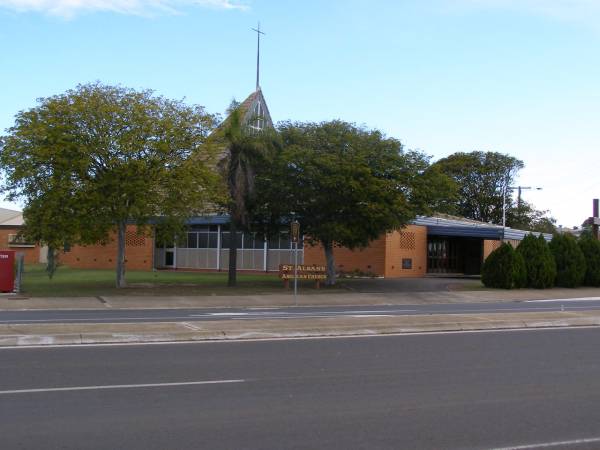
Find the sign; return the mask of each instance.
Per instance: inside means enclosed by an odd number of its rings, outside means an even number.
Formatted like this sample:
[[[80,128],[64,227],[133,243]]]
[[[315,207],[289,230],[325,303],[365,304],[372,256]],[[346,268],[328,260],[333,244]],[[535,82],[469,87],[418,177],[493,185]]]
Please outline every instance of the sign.
[[[291,224],[291,238],[293,243],[298,243],[299,241],[300,227],[300,223],[296,220],[294,220]]]
[[[318,265],[297,265],[297,279],[304,280],[324,280],[327,278],[326,271],[326,267]],[[284,280],[294,279],[295,266],[291,264],[283,264],[279,266],[279,277]]]

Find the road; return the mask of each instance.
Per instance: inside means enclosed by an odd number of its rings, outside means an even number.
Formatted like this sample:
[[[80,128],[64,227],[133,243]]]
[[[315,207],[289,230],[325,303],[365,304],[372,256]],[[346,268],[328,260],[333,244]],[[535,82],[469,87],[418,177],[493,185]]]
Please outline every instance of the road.
[[[589,449],[600,448],[600,329],[565,329],[551,330],[247,342],[0,349],[0,449],[122,449],[135,450],[170,449],[466,449],[533,448]]]
[[[26,324],[31,323],[131,323],[177,321],[238,320],[278,319],[363,316],[384,316],[446,314],[470,314],[493,313],[527,312],[600,310],[600,298],[586,299],[563,299],[523,302],[408,305],[360,306],[258,308],[241,309],[225,308],[185,309],[85,310],[40,310],[18,311],[0,311],[0,323]]]

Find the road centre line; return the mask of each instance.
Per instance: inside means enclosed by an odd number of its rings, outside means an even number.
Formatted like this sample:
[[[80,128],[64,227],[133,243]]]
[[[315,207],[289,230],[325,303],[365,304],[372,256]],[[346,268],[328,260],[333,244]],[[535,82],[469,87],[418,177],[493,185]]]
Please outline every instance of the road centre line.
[[[153,316],[145,317],[104,317],[82,318],[73,318],[63,317],[44,319],[24,319],[2,320],[1,319],[0,324],[12,324],[35,323],[66,323],[59,321],[74,322],[76,321],[81,322],[91,322],[103,323],[101,322],[96,322],[99,320],[106,321],[110,320],[119,321],[131,320],[140,321],[148,321],[149,319],[156,320],[166,320],[171,321],[174,319],[188,319],[196,316],[187,316],[173,316],[157,317]]]
[[[455,315],[465,313],[476,313],[481,314],[507,312],[505,313],[540,311],[563,311],[557,306],[542,306],[538,307],[512,308],[477,309],[433,310],[392,310],[370,311],[333,311],[297,312],[285,311],[265,313],[218,313],[196,314],[184,316],[158,316],[136,317],[101,317],[75,318],[63,317],[43,319],[24,319],[0,320],[0,324],[54,323],[84,322],[99,323],[116,323],[130,321],[143,321],[147,322],[160,321],[190,320],[190,318],[216,318],[221,317],[225,318],[254,320],[262,319],[319,318],[339,316],[371,315],[371,317],[401,315],[401,313],[418,313],[413,315],[430,315],[434,314]],[[600,305],[584,306],[567,306],[563,310],[600,310]]]
[[[119,385],[80,386],[74,387],[48,388],[29,389],[9,390],[0,391],[0,395],[7,395],[31,393],[58,392],[81,391],[99,390],[120,389],[149,388],[186,386],[219,384],[242,383],[246,381],[242,379],[234,379],[230,380],[216,380],[204,381],[186,382],[164,383],[141,384]]]
[[[514,446],[498,448],[490,449],[491,450],[521,450],[540,449],[558,447],[571,446],[583,444],[597,443],[600,442],[600,437],[597,438],[579,439],[564,441],[560,441],[544,443],[531,444]]]

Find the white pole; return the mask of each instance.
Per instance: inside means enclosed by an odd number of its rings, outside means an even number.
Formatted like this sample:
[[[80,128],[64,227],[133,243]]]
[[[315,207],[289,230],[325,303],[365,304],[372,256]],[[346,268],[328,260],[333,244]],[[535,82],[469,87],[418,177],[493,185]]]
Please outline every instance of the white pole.
[[[298,244],[297,239],[295,243],[294,242],[295,247],[294,256],[295,263],[294,270],[294,301],[296,307],[297,305],[297,283],[298,259]]]

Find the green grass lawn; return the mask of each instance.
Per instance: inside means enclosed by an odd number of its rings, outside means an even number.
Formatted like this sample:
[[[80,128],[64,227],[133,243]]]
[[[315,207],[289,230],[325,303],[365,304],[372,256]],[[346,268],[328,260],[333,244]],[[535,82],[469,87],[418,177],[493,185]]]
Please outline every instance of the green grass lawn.
[[[238,274],[238,285],[234,288],[227,287],[227,273],[182,272],[170,271],[130,271],[126,272],[127,288],[119,289],[115,288],[115,270],[106,270],[74,269],[64,266],[60,267],[50,281],[44,270],[45,265],[26,265],[23,277],[22,290],[25,295],[40,297],[60,297],[126,295],[174,296],[197,295],[244,295],[284,293],[283,283],[276,274]],[[340,288],[315,289],[315,282],[298,282],[303,294],[335,291],[339,292]]]

